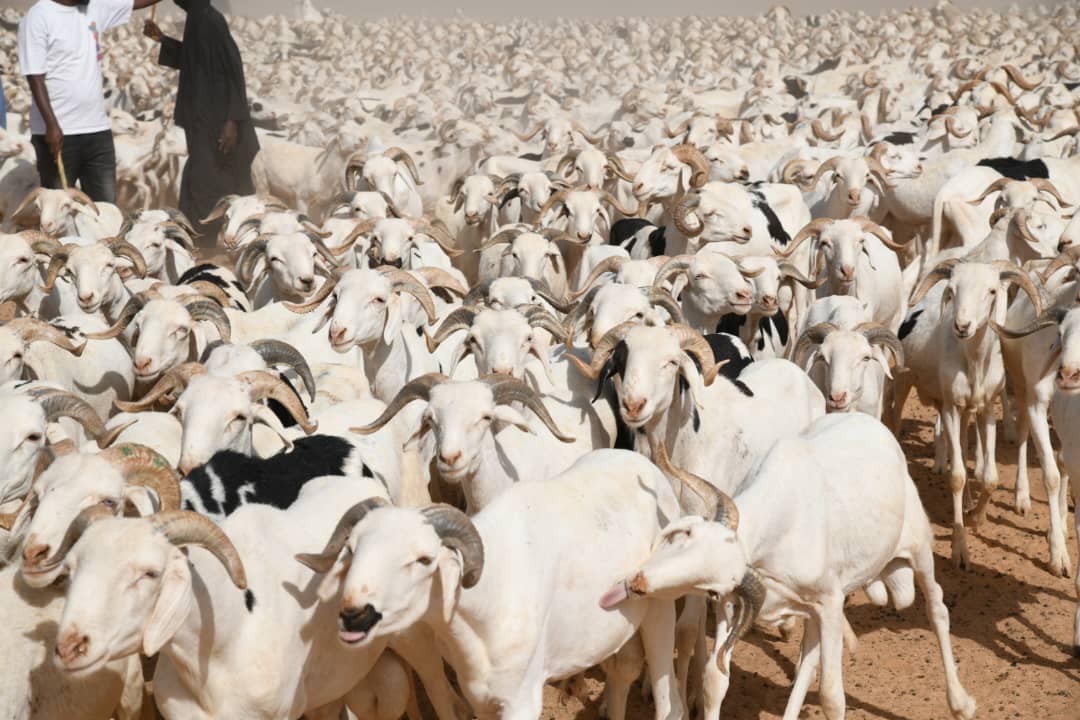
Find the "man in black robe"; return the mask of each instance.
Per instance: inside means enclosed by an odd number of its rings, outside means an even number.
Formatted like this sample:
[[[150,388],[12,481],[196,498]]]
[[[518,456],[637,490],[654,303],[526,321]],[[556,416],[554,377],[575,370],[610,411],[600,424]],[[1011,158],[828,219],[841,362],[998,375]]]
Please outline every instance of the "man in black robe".
[[[241,56],[223,15],[210,5],[210,0],[174,0],[187,14],[182,42],[164,35],[153,21],[146,22],[144,34],[161,43],[158,64],[180,70],[179,85],[173,120],[185,131],[189,155],[181,183],[179,207],[205,236],[214,230],[200,224],[199,219],[207,216],[219,199],[229,194],[250,194],[254,192],[251,176],[251,164],[260,147],[250,118]]]

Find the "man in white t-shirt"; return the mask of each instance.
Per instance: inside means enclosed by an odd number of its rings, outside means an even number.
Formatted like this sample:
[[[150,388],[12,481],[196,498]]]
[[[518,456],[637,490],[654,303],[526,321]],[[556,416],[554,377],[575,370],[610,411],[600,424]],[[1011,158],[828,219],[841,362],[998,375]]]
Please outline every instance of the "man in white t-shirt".
[[[18,33],[18,57],[21,71],[28,79],[33,99],[30,121],[33,144],[37,154],[39,176],[43,187],[56,188],[62,185],[56,159],[62,155],[67,182],[73,187],[77,181],[82,190],[96,201],[116,202],[116,162],[112,135],[105,107],[100,61],[103,55],[100,34],[128,21],[133,11],[154,5],[161,0],[39,0],[20,21]]]

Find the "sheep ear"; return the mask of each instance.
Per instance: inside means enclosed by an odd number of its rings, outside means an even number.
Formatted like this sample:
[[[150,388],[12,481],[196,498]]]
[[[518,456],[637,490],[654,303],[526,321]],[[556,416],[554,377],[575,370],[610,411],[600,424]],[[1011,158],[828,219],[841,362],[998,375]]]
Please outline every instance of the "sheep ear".
[[[139,486],[130,486],[124,488],[123,493],[124,500],[133,508],[138,516],[142,517],[146,517],[155,513],[160,509],[160,500],[155,492],[147,487]]]
[[[323,575],[319,582],[316,592],[319,601],[325,603],[332,603],[338,594],[351,562],[351,551],[346,547],[338,556],[330,570]]]
[[[394,339],[395,335],[401,331],[402,316],[401,309],[401,297],[396,293],[392,293],[387,305],[386,316],[383,333],[383,340],[386,345],[390,345]]]
[[[686,380],[689,388],[690,395],[695,407],[699,410],[704,409],[701,401],[704,391],[704,381],[701,374],[691,358],[684,354],[680,362],[680,372]]]
[[[457,551],[445,547],[439,552],[438,571],[442,595],[442,608],[443,620],[448,623],[452,620],[457,604],[460,590],[461,568],[461,560]]]
[[[516,427],[524,432],[535,434],[524,416],[517,410],[509,406],[504,405],[500,405],[495,408],[493,415],[496,421],[502,423]]]
[[[151,616],[144,630],[142,644],[145,656],[155,655],[173,636],[194,607],[194,598],[191,588],[191,576],[187,559],[179,549],[171,547],[169,560],[161,579],[159,593]]]
[[[285,434],[285,430],[280,421],[268,407],[259,403],[255,403],[252,408],[253,412],[252,416],[255,423],[264,425],[272,431],[280,438],[284,445],[282,452],[290,452],[293,448],[293,441]]]

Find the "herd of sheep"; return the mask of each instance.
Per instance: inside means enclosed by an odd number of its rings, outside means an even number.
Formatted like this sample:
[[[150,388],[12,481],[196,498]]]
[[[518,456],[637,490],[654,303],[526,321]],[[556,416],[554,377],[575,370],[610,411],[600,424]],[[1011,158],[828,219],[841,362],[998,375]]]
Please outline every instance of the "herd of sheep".
[[[354,21],[305,6],[298,18],[230,19],[246,63],[249,101],[262,148],[252,167],[255,195],[224,197],[208,218],[188,218],[174,208],[187,149],[170,116],[176,84],[134,22],[106,37],[103,63],[119,162],[118,204],[96,203],[78,190],[39,189],[26,124],[30,98],[13,60],[18,12],[0,10],[0,58],[9,112],[0,152],[0,715],[24,720],[363,718],[539,720],[546,686],[601,668],[605,718],[625,720],[630,686],[641,677],[657,720],[719,716],[743,635],[759,623],[803,638],[784,719],[796,720],[815,677],[825,717],[844,718],[843,654],[856,642],[844,606],[852,593],[901,610],[923,597],[953,719],[974,718],[978,688],[964,687],[954,659],[947,610],[934,570],[933,533],[898,437],[910,391],[937,413],[935,469],[949,486],[953,562],[970,566],[969,542],[999,487],[997,424],[1019,445],[1014,512],[1031,511],[1027,446],[1033,441],[1048,501],[1048,570],[1069,577],[1070,494],[1080,498],[1080,155],[1080,52],[1076,5],[962,12],[943,0],[931,9],[796,17],[780,5],[761,17],[484,22],[412,19]],[[217,236],[197,236],[191,220],[214,224]],[[1069,641],[1080,655],[1080,605]]]

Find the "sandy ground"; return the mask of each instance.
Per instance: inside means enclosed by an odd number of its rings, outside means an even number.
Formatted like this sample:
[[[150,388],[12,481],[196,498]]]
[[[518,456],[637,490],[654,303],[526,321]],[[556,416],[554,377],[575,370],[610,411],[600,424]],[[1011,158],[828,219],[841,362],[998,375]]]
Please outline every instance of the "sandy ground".
[[[1023,518],[1011,508],[1016,468],[1016,446],[1005,442],[1000,431],[998,451],[1002,486],[995,497],[987,525],[968,535],[973,569],[957,571],[951,563],[951,506],[946,479],[933,474],[932,414],[912,399],[906,409],[903,437],[912,472],[934,527],[937,576],[950,611],[953,645],[962,682],[978,702],[980,719],[1080,720],[1080,659],[1070,656],[1074,605],[1073,579],[1053,577],[1046,568],[1048,513],[1039,470],[1031,470],[1032,511]],[[941,662],[920,595],[912,607],[902,612],[875,607],[860,593],[850,599],[846,615],[860,639],[855,656],[845,655],[844,676],[849,720],[936,720],[949,717]],[[731,686],[722,710],[723,720],[763,720],[782,717],[798,657],[799,633],[788,643],[772,632],[755,629],[736,647]],[[598,710],[603,677],[598,674],[588,680],[589,697],[583,703],[548,686],[542,720],[595,720]],[[628,720],[646,720],[654,716],[651,704],[642,703],[637,685],[632,691]],[[823,718],[815,690],[811,690],[800,718]],[[1070,516],[1069,549],[1075,564],[1077,547]]]

